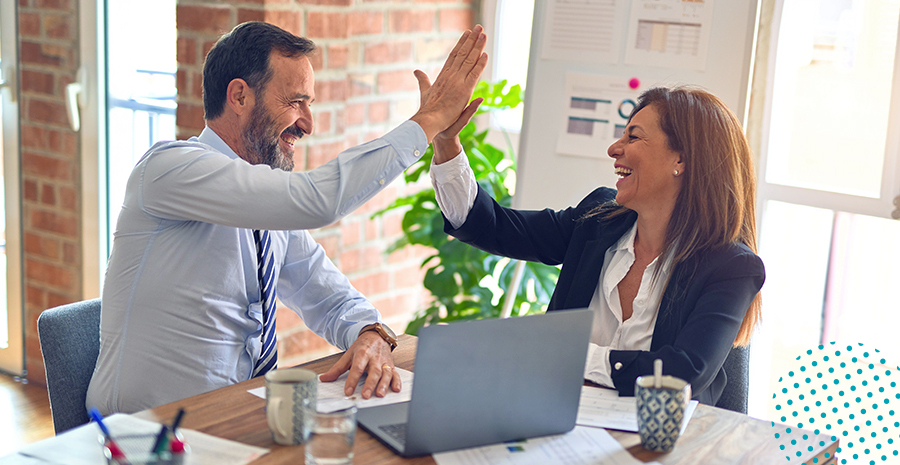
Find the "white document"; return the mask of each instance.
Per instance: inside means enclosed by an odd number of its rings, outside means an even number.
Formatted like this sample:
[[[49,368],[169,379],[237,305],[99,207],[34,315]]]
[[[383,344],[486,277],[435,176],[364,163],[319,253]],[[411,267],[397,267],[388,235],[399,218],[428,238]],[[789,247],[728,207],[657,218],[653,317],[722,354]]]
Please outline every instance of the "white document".
[[[543,36],[541,59],[597,63],[618,63],[620,25],[616,18],[616,8],[617,0],[548,0],[546,11],[546,24]]]
[[[603,429],[591,428],[576,426],[571,432],[562,435],[550,436],[434,454],[433,459],[440,465],[542,465],[550,463],[566,465],[598,464],[611,465],[646,465],[634,457],[615,439]],[[658,465],[658,461],[650,463]]]
[[[559,154],[580,156],[610,160],[607,154],[608,147],[623,135],[631,112],[635,108],[641,89],[640,82],[629,77],[618,77],[602,75],[575,73],[567,73],[563,105],[564,109],[556,149]]]
[[[19,450],[19,454],[52,463],[72,465],[95,465],[106,464],[101,441],[101,432],[97,424],[89,423],[56,436],[26,446]],[[246,464],[267,453],[268,449],[248,445],[212,436],[188,429],[179,428],[191,453],[185,457],[185,464],[192,465]],[[162,424],[141,419],[130,415],[117,414],[106,418],[104,422],[112,433],[113,437],[137,434],[158,434]]]
[[[23,455],[18,453],[14,453],[0,458],[0,464],[5,465],[47,465],[49,462],[36,458],[28,456]]]
[[[401,391],[397,393],[389,389],[384,397],[373,396],[368,399],[363,399],[360,395],[361,389],[366,379],[366,375],[361,378],[353,396],[349,397],[345,396],[343,389],[349,373],[342,374],[336,381],[328,383],[320,381],[317,388],[317,410],[321,412],[329,412],[341,408],[347,399],[353,400],[358,408],[363,408],[410,401],[414,375],[410,371],[400,368],[394,368],[401,378]],[[261,398],[265,399],[265,386],[249,390],[248,392]]]
[[[268,449],[249,445],[209,435],[198,431],[187,429],[179,429],[182,433],[186,443],[190,448],[190,454],[185,457],[185,465],[203,465],[246,464],[268,453]]]
[[[626,46],[625,63],[633,65],[641,65],[702,71],[706,70],[707,54],[709,47],[712,16],[713,0],[633,0]]]
[[[637,432],[636,402],[634,397],[619,397],[618,392],[612,389],[584,386],[582,388],[576,424],[586,426],[608,428],[624,431]]]
[[[605,388],[586,386],[582,386],[580,401],[576,424],[585,426],[614,429],[623,431],[638,432],[637,415],[636,397],[620,397],[617,391]],[[681,428],[682,435],[698,404],[697,400],[691,400],[686,409]]]

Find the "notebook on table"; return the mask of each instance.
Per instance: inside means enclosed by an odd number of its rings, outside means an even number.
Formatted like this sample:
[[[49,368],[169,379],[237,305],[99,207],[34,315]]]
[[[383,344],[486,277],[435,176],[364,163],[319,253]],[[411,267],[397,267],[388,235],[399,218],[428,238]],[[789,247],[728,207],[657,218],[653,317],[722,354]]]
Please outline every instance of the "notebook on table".
[[[575,424],[594,312],[586,309],[576,309],[505,319],[482,320],[424,327],[420,330],[415,363],[415,377],[410,402],[359,409],[357,420],[360,426],[400,455],[408,457],[571,431]]]

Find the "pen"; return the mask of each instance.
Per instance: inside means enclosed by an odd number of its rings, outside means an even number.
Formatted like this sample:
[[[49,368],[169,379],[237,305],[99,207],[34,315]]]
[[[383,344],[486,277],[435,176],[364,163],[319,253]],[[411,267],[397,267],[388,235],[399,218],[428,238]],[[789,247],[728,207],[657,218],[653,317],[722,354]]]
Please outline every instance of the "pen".
[[[90,409],[88,413],[92,420],[96,422],[100,428],[106,439],[106,446],[110,453],[113,459],[120,459],[125,457],[124,454],[114,441],[110,431],[103,421],[102,415],[96,407]]]
[[[180,423],[182,419],[185,412],[183,408],[180,408],[176,415],[176,416],[170,429],[172,434],[174,434]]]
[[[164,451],[167,445],[168,441],[167,442],[168,426],[163,424],[158,435],[154,444],[150,452],[153,454],[158,454]]]
[[[175,418],[171,427],[172,438],[170,442],[170,451],[174,454],[179,454],[184,453],[184,444],[178,437],[175,433],[183,417],[185,412],[183,408],[180,408]]]

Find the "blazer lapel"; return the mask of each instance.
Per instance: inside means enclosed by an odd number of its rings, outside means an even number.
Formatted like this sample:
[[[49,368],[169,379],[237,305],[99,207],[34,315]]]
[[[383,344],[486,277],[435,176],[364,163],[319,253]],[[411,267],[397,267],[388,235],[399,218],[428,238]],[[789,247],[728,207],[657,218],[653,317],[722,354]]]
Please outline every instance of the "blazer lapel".
[[[651,342],[651,351],[657,350],[663,346],[673,344],[677,330],[681,325],[681,320],[683,308],[683,302],[687,292],[688,283],[686,277],[689,269],[685,263],[679,263],[673,267],[670,281],[665,290],[659,306],[657,318]]]
[[[599,279],[607,250],[615,241],[610,241],[608,237],[587,241],[584,245],[583,252],[576,269],[570,291],[564,304],[564,308],[581,308],[588,307],[599,284]]]
[[[574,244],[570,246],[580,247],[582,251],[575,269],[570,278],[564,282],[561,275],[558,289],[566,289],[564,302],[560,303],[556,308],[583,308],[589,306],[599,282],[599,278],[605,258],[606,251],[622,237],[634,223],[637,215],[630,213],[616,218],[611,221],[602,221],[595,223],[594,227],[597,232],[589,235],[595,239],[586,240],[581,246]]]

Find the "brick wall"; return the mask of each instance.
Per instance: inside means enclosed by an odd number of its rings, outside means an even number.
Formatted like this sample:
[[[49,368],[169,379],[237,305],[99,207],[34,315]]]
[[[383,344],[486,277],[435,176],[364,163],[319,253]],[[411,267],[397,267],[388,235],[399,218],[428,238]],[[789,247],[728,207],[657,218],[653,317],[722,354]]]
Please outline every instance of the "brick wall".
[[[202,60],[219,35],[247,20],[267,21],[316,42],[321,51],[313,60],[316,79],[316,101],[313,108],[317,132],[295,148],[295,170],[309,170],[323,164],[345,149],[380,136],[411,116],[418,107],[417,83],[411,71],[422,68],[433,78],[461,31],[474,25],[472,0],[318,0],[293,2],[288,0],[179,0],[177,13],[178,95],[177,126],[180,139],[198,134],[203,129],[201,84]],[[372,220],[370,215],[400,195],[414,191],[398,180],[361,208],[335,225],[312,232],[330,257],[358,289],[368,297],[383,314],[387,323],[399,332],[404,329],[413,312],[427,305],[428,294],[421,286],[423,273],[418,267],[428,252],[423,249],[399,251],[388,256],[383,251],[400,236],[402,214],[394,213]],[[328,344],[310,332],[293,312],[282,308],[278,314],[279,355],[282,367],[334,352]]]
[[[37,317],[45,308],[81,300],[80,170],[78,135],[69,128],[64,98],[65,86],[73,81],[78,67],[77,10],[75,0],[20,0],[18,17],[21,100],[20,104],[22,205],[25,312],[26,365],[29,380],[44,384],[44,372],[36,326]]]

